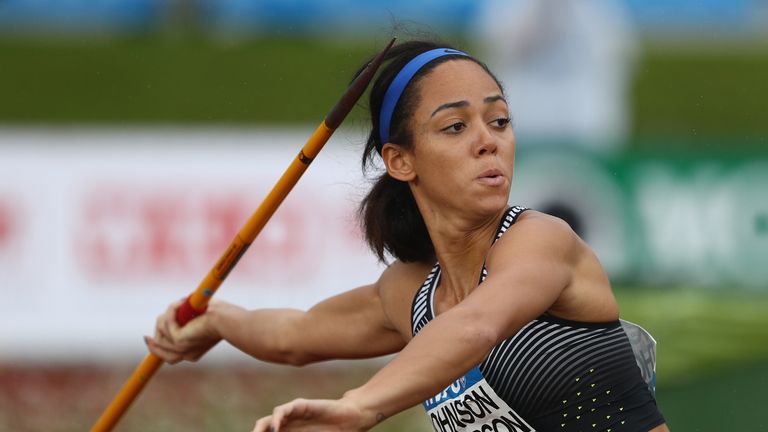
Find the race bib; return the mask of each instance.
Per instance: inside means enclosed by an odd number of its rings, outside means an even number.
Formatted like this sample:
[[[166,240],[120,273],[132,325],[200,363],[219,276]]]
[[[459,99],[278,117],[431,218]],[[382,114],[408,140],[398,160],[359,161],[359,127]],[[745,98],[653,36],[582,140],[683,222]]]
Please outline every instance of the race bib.
[[[496,394],[484,378],[479,368],[475,367],[443,391],[423,403],[435,431],[440,432],[535,432],[535,429],[526,422]]]

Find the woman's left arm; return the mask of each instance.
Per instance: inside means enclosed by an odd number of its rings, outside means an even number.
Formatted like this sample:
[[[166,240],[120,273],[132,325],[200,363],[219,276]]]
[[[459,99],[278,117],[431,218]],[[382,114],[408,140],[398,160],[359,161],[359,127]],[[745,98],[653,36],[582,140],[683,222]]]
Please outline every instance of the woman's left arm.
[[[337,430],[367,430],[382,420],[434,396],[483,360],[494,346],[515,333],[527,323],[544,313],[558,298],[563,289],[570,283],[575,262],[578,258],[580,241],[564,221],[539,213],[533,213],[521,218],[495,246],[486,263],[489,273],[485,281],[460,303],[437,317],[421,330],[395,358],[362,386],[349,391],[338,401],[298,399],[274,409],[273,414],[258,421],[254,431],[302,430],[306,426],[328,425]]]

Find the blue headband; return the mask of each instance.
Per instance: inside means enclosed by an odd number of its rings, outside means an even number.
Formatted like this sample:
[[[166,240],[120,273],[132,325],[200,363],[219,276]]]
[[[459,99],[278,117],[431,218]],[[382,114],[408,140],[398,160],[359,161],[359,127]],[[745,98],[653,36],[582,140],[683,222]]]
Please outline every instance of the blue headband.
[[[382,106],[380,113],[380,145],[387,143],[389,139],[390,125],[394,109],[404,90],[417,72],[428,63],[440,57],[451,55],[469,56],[467,53],[449,48],[437,48],[423,53],[417,56],[407,63],[399,72],[390,84],[384,96]],[[381,153],[381,147],[377,150]]]

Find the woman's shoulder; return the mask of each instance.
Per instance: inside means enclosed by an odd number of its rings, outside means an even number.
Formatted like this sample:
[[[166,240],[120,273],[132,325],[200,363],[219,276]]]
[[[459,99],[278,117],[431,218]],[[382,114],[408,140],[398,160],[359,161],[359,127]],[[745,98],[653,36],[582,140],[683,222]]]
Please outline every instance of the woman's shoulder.
[[[518,227],[525,224],[530,225],[536,224],[544,226],[548,225],[553,227],[555,226],[571,228],[570,227],[567,222],[555,216],[532,209],[525,209],[517,218],[515,224],[511,227]]]
[[[566,241],[571,241],[579,238],[567,222],[557,217],[538,211],[532,209],[528,209],[520,214],[515,221],[502,238],[507,237],[507,234],[511,234],[510,237],[529,236],[542,236],[546,238],[559,239]]]
[[[498,243],[499,253],[495,263],[496,269],[515,269],[505,275],[522,280],[534,280],[537,284],[542,282],[540,275],[554,276],[560,274],[562,283],[562,289],[557,299],[547,310],[550,315],[573,321],[592,322],[603,322],[612,321],[618,318],[618,307],[611,291],[611,284],[597,256],[588,244],[581,239],[571,228],[569,224],[561,219],[541,212],[526,211]],[[505,240],[506,234],[512,234]],[[489,264],[489,273],[493,271]]]
[[[390,292],[395,291],[414,291],[420,287],[429,274],[435,264],[420,262],[405,262],[397,260],[392,263],[383,271],[378,283],[380,289]]]
[[[518,259],[523,255],[532,255],[544,254],[552,256],[560,256],[564,258],[571,258],[583,247],[583,243],[567,222],[557,217],[534,210],[527,210],[518,216],[514,223],[500,238],[494,245],[489,256],[489,264],[496,258]]]
[[[377,282],[377,290],[384,310],[390,321],[400,332],[407,341],[411,336],[411,305],[416,292],[422,285],[428,276],[433,266],[427,263],[405,262],[398,260],[388,265]]]

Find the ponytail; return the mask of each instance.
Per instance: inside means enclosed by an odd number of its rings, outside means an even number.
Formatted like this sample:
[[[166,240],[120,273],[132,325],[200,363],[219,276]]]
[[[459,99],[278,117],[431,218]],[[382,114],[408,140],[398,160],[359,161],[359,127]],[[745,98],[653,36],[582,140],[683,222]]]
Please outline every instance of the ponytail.
[[[368,245],[382,262],[386,262],[385,252],[405,262],[432,262],[435,258],[435,252],[425,224],[408,184],[393,178],[386,172],[380,175],[369,192],[360,204],[359,215]]]

